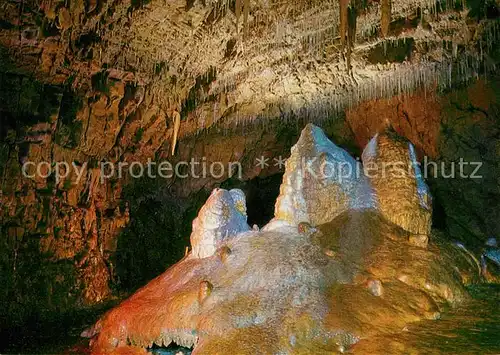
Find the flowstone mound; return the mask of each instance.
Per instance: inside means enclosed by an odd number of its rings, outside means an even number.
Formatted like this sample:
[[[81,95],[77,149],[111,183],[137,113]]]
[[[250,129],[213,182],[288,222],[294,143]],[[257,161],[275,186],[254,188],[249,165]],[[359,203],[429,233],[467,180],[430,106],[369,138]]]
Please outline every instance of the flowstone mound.
[[[331,143],[319,128],[308,124],[292,152],[276,207],[276,218],[260,231],[249,230],[244,215],[244,199],[240,191],[215,190],[194,222],[191,253],[102,317],[87,334],[94,335],[91,351],[95,354],[145,353],[151,345],[166,346],[171,343],[193,348],[193,354],[329,354],[348,350],[356,353],[356,345],[362,338],[364,347],[370,339],[401,332],[408,323],[426,319],[437,319],[445,307],[456,304],[467,297],[461,279],[473,279],[479,270],[470,265],[459,250],[434,236],[426,247],[411,243],[411,232],[392,222],[387,216],[388,210],[380,209],[380,189],[373,189],[363,175],[340,182],[337,178],[344,172],[332,172],[332,178],[315,181],[313,177],[303,178],[304,170],[299,171],[296,161],[318,156],[325,161],[343,162],[351,166],[359,164],[345,152]],[[400,199],[419,199],[414,195],[400,194]],[[409,207],[404,213],[412,214]]]

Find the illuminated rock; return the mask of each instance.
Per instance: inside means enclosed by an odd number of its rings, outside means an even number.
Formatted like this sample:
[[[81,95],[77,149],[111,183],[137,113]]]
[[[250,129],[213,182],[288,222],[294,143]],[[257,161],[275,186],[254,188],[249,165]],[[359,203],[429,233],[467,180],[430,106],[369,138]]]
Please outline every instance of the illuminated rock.
[[[491,237],[486,241],[485,245],[485,249],[481,255],[481,273],[484,278],[489,282],[500,282],[500,249],[497,242],[496,238]]]
[[[251,230],[247,223],[245,196],[241,190],[235,189],[229,191],[222,189],[214,189],[208,200],[201,209],[197,218],[193,221],[193,225],[191,237],[192,256],[198,258],[205,258],[213,255],[218,247],[229,238],[239,233]]]
[[[390,130],[386,130],[372,138],[364,150],[362,156],[364,170],[377,196],[378,208],[383,216],[397,225],[415,235],[425,236],[430,233],[432,208],[429,190],[422,176],[416,157],[415,149],[409,141]],[[424,237],[411,237],[419,245],[425,245]]]
[[[180,346],[193,347],[193,354],[248,354],[265,353],[312,354],[356,350],[356,343],[362,338],[364,343],[378,336],[399,333],[408,323],[426,319],[436,319],[448,305],[462,301],[467,295],[462,283],[470,265],[458,249],[435,237],[426,249],[409,243],[409,232],[387,219],[389,209],[379,209],[368,185],[363,177],[348,179],[341,184],[327,179],[320,182],[299,179],[294,162],[310,153],[314,156],[326,154],[326,159],[357,164],[347,153],[331,144],[318,127],[308,126],[293,151],[276,208],[277,217],[261,230],[249,230],[244,213],[244,197],[241,191],[215,189],[194,223],[192,239],[193,252],[102,317],[85,335],[94,336],[91,351],[95,354],[140,352],[153,345],[166,346],[173,342]]]
[[[290,157],[286,162],[286,168],[275,209],[275,220],[284,221],[296,225],[302,222],[308,222],[315,226],[329,221],[344,211],[374,207],[373,193],[363,174],[361,164],[352,158],[347,152],[330,141],[319,127],[309,124],[304,129],[296,145],[292,147]]]

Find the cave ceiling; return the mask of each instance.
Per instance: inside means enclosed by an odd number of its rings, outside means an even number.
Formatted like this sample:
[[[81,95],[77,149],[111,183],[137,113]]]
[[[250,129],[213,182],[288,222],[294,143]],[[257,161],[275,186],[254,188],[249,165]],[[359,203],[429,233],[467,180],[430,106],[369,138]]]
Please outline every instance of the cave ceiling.
[[[301,115],[319,116],[349,107],[363,100],[410,92],[421,85],[442,88],[495,69],[498,32],[498,4],[493,1],[472,1],[386,0],[286,1],[136,0],[128,1],[76,0],[66,1],[47,0],[43,1],[7,1],[0,5],[0,47],[8,55],[16,70],[32,74],[46,82],[71,85],[75,89],[88,91],[97,90],[99,81],[121,80],[146,89],[171,118],[178,112],[191,131],[211,126],[215,123],[226,124],[262,118]]]

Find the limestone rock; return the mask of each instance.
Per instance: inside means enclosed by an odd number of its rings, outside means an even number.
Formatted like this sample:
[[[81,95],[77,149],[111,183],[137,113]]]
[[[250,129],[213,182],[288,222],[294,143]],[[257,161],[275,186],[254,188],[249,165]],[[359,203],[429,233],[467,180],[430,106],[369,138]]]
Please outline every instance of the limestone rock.
[[[341,183],[327,178],[318,181],[303,177],[304,171],[298,162],[303,157],[324,156],[324,161],[343,163],[351,167],[357,164],[349,155],[329,141],[319,128],[308,125],[292,152],[276,207],[276,218],[261,230],[251,231],[246,223],[244,194],[238,190],[215,189],[193,223],[192,256],[183,259],[104,316],[94,328],[97,333],[91,347],[94,354],[116,353],[131,348],[147,348],[154,344],[166,346],[172,342],[185,346],[194,346],[193,352],[199,354],[255,354],[255,349],[267,353],[305,354],[320,347],[326,352],[347,351],[361,339],[399,333],[408,323],[437,317],[442,306],[462,301],[467,297],[460,275],[464,266],[454,248],[440,240],[426,248],[417,247],[405,241],[409,233],[391,221],[391,213],[397,214],[397,210],[378,206],[366,178],[346,178]],[[366,152],[370,158],[406,158],[405,165],[410,165],[412,158],[408,145],[400,145],[382,135]],[[422,208],[417,181],[406,176],[403,183],[412,186],[413,190],[396,191],[389,201],[398,201],[412,217]],[[379,199],[383,199],[383,180],[373,180]],[[401,182],[388,178],[387,185],[393,189]],[[335,170],[333,177],[344,176],[343,170]],[[314,228],[319,231],[307,238]]]
[[[388,99],[371,100],[347,111],[346,116],[358,146],[365,147],[369,140],[389,122],[398,134],[409,139],[419,153],[423,153],[422,162],[422,171],[435,199],[444,213],[437,221],[436,228],[443,228],[454,238],[468,245],[481,245],[490,235],[500,235],[500,210],[499,206],[500,186],[497,179],[500,176],[498,126],[495,120],[499,87],[490,83],[498,81],[498,76],[494,75],[488,81],[480,79],[470,85],[444,94],[434,91],[420,90],[411,95],[398,96]],[[474,162],[481,162],[481,166],[474,175],[482,178],[470,178],[477,167]],[[462,158],[467,163],[461,168],[458,163]],[[453,174],[458,178],[448,178]]]
[[[371,184],[377,196],[379,210],[385,218],[413,234],[429,235],[431,226],[431,199],[428,188],[421,174],[417,161],[414,146],[407,140],[399,136],[389,129],[373,137],[363,151],[362,157],[365,175],[369,178]]]
[[[383,292],[383,287],[381,282],[379,282],[381,281],[376,279],[375,279],[368,280],[367,285],[367,287],[371,294],[378,297],[382,296]]]
[[[360,209],[374,207],[373,192],[362,173],[361,164],[352,158],[347,152],[330,141],[319,127],[309,124],[304,129],[296,145],[292,147],[290,157],[286,162],[285,172],[275,208],[275,220],[280,220],[296,225],[303,221],[316,225],[328,222],[341,213],[350,209]]]
[[[485,244],[485,249],[481,256],[481,273],[484,278],[489,282],[500,282],[500,249],[497,242],[496,238],[490,237]]]
[[[197,217],[193,222],[193,227],[191,236],[192,256],[196,258],[204,258],[214,255],[216,249],[231,237],[242,232],[251,230],[247,223],[245,196],[241,190],[235,189],[228,191],[223,189],[215,188],[205,204],[201,209]]]
[[[380,7],[376,1],[368,2],[356,17],[356,27],[347,18],[347,1],[335,2],[292,2],[285,5],[272,5],[267,2],[252,3],[247,25],[254,30],[242,39],[235,23],[234,12],[226,9],[217,15],[217,21],[209,20],[220,4],[211,0],[202,6],[192,1],[185,3],[177,1],[168,4],[149,2],[144,7],[127,1],[113,4],[78,0],[63,5],[60,1],[43,1],[40,6],[43,12],[39,14],[36,7],[16,8],[15,2],[6,6],[0,17],[5,24],[0,30],[0,39],[5,47],[15,48],[27,46],[11,27],[38,27],[60,43],[60,51],[63,55],[70,49],[69,61],[52,60],[47,54],[42,67],[48,76],[60,71],[67,78],[76,74],[75,84],[83,86],[89,82],[93,72],[102,69],[133,72],[136,82],[150,82],[156,87],[158,100],[168,104],[182,102],[191,95],[202,98],[194,105],[189,105],[188,120],[211,116],[208,120],[234,123],[241,118],[250,120],[261,115],[267,115],[278,107],[284,113],[296,113],[313,105],[342,109],[364,99],[409,92],[422,85],[450,85],[451,80],[462,80],[476,75],[475,68],[494,55],[496,40],[489,34],[496,26],[494,20],[468,21],[467,11],[451,16],[448,11],[438,11],[435,16],[425,16],[429,30],[424,30],[419,21],[407,21],[420,13],[433,12],[433,2],[400,0],[383,1],[386,6]],[[330,47],[332,39],[324,31],[337,33],[343,39],[355,37],[354,49],[358,55],[351,57],[352,74],[345,70],[344,56],[339,45]],[[35,59],[31,72],[39,73],[38,57],[33,58],[33,51],[30,45],[27,51],[16,51],[20,63],[25,65]],[[466,65],[466,72],[461,75],[447,75],[454,65]],[[278,27],[274,21],[260,21],[260,13],[281,19]],[[380,27],[381,9],[383,14],[384,39],[374,35]],[[219,109],[213,106],[212,93],[224,102]],[[467,56],[457,56],[456,46],[464,46]],[[429,45],[441,41],[451,42],[444,48]],[[406,19],[406,26],[387,26]],[[206,76],[210,79],[201,86],[199,79]],[[242,40],[252,42],[253,46],[243,47]],[[315,14],[297,18],[294,13]],[[276,50],[276,46],[286,46],[287,50]],[[59,29],[51,30],[54,21]]]
[[[72,25],[72,20],[70,11],[66,8],[62,6],[59,10],[58,15],[58,28],[64,31],[65,30],[69,29]]]
[[[200,282],[198,297],[198,301],[201,305],[205,300],[206,298],[210,296],[211,293],[214,286],[208,281],[205,280]]]
[[[412,234],[409,237],[409,243],[415,246],[426,248],[428,244],[428,235],[424,235]]]
[[[427,318],[438,311],[438,302],[456,302],[464,297],[464,291],[450,262],[449,254],[445,250],[413,248],[395,239],[403,239],[405,232],[390,223],[374,209],[341,213],[329,224],[321,225],[322,235],[319,244],[312,238],[306,238],[295,228],[246,233],[226,241],[233,253],[222,266],[219,258],[184,258],[103,317],[95,328],[99,332],[93,342],[93,354],[117,353],[131,343],[136,347],[149,347],[153,343],[162,346],[173,341],[179,345],[194,346],[194,354],[255,354],[255,349],[268,353],[302,354],[319,347],[329,353],[335,352],[340,346],[347,350],[361,338],[396,333],[409,323]],[[324,255],[321,243],[338,243],[339,257],[334,258]],[[368,282],[356,282],[368,272],[372,274]],[[399,280],[395,277],[402,272],[408,277]]]

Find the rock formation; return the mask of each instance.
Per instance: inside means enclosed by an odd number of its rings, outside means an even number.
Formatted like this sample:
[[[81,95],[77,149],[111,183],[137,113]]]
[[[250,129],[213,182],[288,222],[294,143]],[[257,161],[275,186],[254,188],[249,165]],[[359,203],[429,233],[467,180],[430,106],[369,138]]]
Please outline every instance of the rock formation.
[[[500,279],[500,272],[499,274],[500,266],[500,249],[498,244],[496,238],[489,238],[485,245],[485,249],[481,256],[481,271],[483,275],[488,281],[493,282],[498,282]]]
[[[170,127],[165,127],[166,113],[157,106],[148,90],[140,107],[125,119],[126,108],[132,109],[129,85],[118,107],[118,116],[114,116],[116,102],[103,117],[95,93],[82,99],[62,88],[30,82],[28,77],[9,74],[2,77],[1,93],[3,104],[0,129],[0,174],[2,181],[0,192],[0,223],[2,266],[7,272],[0,275],[4,287],[1,311],[8,320],[39,310],[51,316],[78,307],[110,300],[116,295],[109,291],[134,290],[157,275],[183,255],[189,241],[190,225],[210,191],[228,178],[158,179],[138,184],[130,179],[108,179],[103,185],[95,177],[96,162],[103,160],[118,163],[153,160],[190,161],[192,157],[207,157],[207,161],[241,162],[244,184],[253,184],[255,177],[264,178],[283,170],[272,164],[265,168],[255,166],[256,158],[287,156],[291,145],[297,140],[302,123],[292,126],[285,120],[228,130],[210,129],[202,135],[183,137],[179,143],[175,158],[170,155]],[[482,179],[445,179],[428,169],[426,179],[432,189],[434,214],[434,228],[444,231],[449,239],[459,239],[479,260],[482,246],[488,237],[498,235],[499,197],[498,179],[500,168],[497,156],[498,132],[496,121],[498,86],[494,80],[486,82],[479,80],[474,85],[444,94],[433,91],[421,91],[412,95],[368,102],[346,113],[346,117],[327,118],[322,124],[328,136],[357,157],[372,136],[382,131],[387,118],[396,131],[414,144],[419,158],[424,154],[449,172],[449,165],[463,157],[468,161],[484,162],[480,172]],[[48,157],[51,165],[60,162],[74,163],[82,173],[80,181],[75,173],[55,185],[53,176],[30,179],[22,176],[20,161],[37,161]],[[114,146],[104,142],[117,128],[121,124],[121,130]],[[425,237],[416,234],[408,236],[417,244],[425,245]],[[110,94],[123,92],[114,89],[98,94],[113,102]],[[38,112],[26,111],[25,101],[39,108]],[[49,117],[57,118],[57,124],[42,123]],[[97,145],[90,150],[85,137]],[[7,119],[9,114],[16,118],[16,125]],[[99,126],[107,116],[108,126]],[[61,94],[61,108],[56,107]],[[11,304],[12,294],[17,301]],[[494,264],[487,269],[494,272]],[[26,117],[40,122],[35,124]]]
[[[375,201],[372,191],[362,171],[361,164],[353,159],[346,151],[338,147],[329,140],[321,129],[309,123],[304,129],[297,143],[291,150],[291,154],[286,163],[285,172],[275,210],[275,220],[285,221],[295,225],[301,222],[309,222],[315,225],[326,223],[345,211],[374,207]]]
[[[432,192],[434,215],[434,227],[444,230],[453,239],[460,240],[470,248],[474,246],[479,247],[491,236],[500,235],[500,228],[496,221],[500,219],[500,191],[498,183],[500,168],[497,151],[499,132],[496,119],[498,108],[498,84],[491,86],[480,79],[473,84],[441,95],[433,91],[421,91],[414,94],[366,102],[346,112],[346,118],[356,139],[358,146],[364,148],[375,134],[384,131],[387,121],[399,135],[407,138],[414,146],[422,166],[422,172]],[[481,165],[474,178],[472,174],[479,164]],[[494,76],[491,81],[495,82],[499,79]],[[459,167],[460,161],[464,162],[463,167]]]
[[[76,88],[92,90],[108,80],[120,80],[155,92],[157,100],[172,119],[174,111],[182,115],[182,134],[206,128],[218,122],[250,121],[259,116],[276,117],[277,113],[324,112],[330,109],[339,110],[364,100],[410,92],[422,85],[448,87],[454,82],[466,81],[477,76],[480,70],[494,70],[498,7],[495,1],[445,2],[397,0],[371,1],[302,1],[270,3],[243,1],[143,1],[125,2],[110,0],[98,5],[88,6],[82,1],[69,5],[58,1],[29,2],[26,6],[14,1],[7,1],[1,14],[0,45],[5,48],[6,65],[15,60],[20,70],[33,73],[36,77],[53,84],[67,83]]]
[[[246,209],[245,196],[241,190],[235,189],[228,191],[221,189],[215,189],[205,204],[201,209],[197,218],[193,221],[193,225],[191,237],[192,255],[197,258],[205,258],[213,255],[218,247],[223,245],[232,237],[240,233],[251,230],[246,221]]]
[[[112,299],[117,294],[139,287],[181,256],[189,240],[191,221],[211,190],[231,178],[175,179],[143,185],[126,178],[98,180],[99,163],[126,164],[169,159],[172,163],[204,157],[222,162],[242,162],[244,182],[283,172],[276,167],[258,168],[254,158],[285,156],[305,123],[318,120],[337,144],[356,155],[389,118],[397,132],[411,141],[419,158],[422,153],[442,164],[460,160],[482,162],[482,180],[427,178],[433,196],[434,226],[466,244],[479,257],[485,239],[500,235],[498,132],[498,76],[491,75],[498,66],[498,29],[499,3],[493,0],[450,1],[396,0],[370,1],[207,1],[109,0],[105,1],[7,0],[0,6],[0,269],[0,282],[5,286],[0,293],[0,318],[29,322],[33,312],[51,316]],[[286,222],[268,225],[315,225],[345,210],[351,198],[340,192],[359,183],[353,180],[344,186],[334,185],[330,188],[343,196],[334,203],[323,198],[328,189],[309,180],[305,185],[321,204],[333,208],[324,214],[307,201],[289,216],[276,214]],[[24,177],[21,169],[24,162],[47,163],[46,168],[60,162],[73,163],[83,173],[55,181],[55,175]],[[408,238],[416,245],[425,246],[428,236],[420,234],[430,214],[422,209]],[[327,153],[317,160],[326,163],[336,161]],[[283,202],[299,203],[283,194]],[[229,248],[220,254],[230,260]],[[290,182],[299,185],[292,172]]]
[[[286,205],[290,213],[283,217],[306,218],[313,209],[315,198],[346,201],[345,190],[350,192],[346,203],[320,206],[330,211],[321,214],[315,227],[293,219],[283,220],[277,215],[271,223],[260,231],[244,231],[227,239],[214,239],[213,229],[209,235],[209,242],[218,241],[203,258],[194,254],[200,239],[193,237],[193,251],[182,260],[102,317],[88,334],[96,335],[91,344],[93,353],[140,353],[153,344],[165,346],[172,342],[194,348],[193,354],[210,354],[223,353],[254,354],[258,352],[303,354],[355,350],[357,342],[368,348],[371,339],[401,331],[407,323],[425,319],[436,319],[448,305],[457,303],[467,298],[461,279],[478,277],[478,270],[470,266],[457,249],[433,235],[427,247],[413,245],[409,239],[411,233],[388,220],[390,210],[373,202],[367,180],[346,180],[347,188],[343,188],[341,183],[330,180],[322,181],[326,188],[321,194],[304,194],[304,187],[313,185],[290,184],[286,178],[282,185],[289,185],[277,201],[276,212],[280,212],[284,197],[289,196],[294,188],[305,204],[290,203]],[[304,130],[292,154],[297,159],[307,152],[321,153],[328,150],[337,161],[345,160],[347,164],[355,164],[354,160],[327,140],[319,128],[309,125]],[[216,225],[202,219],[221,215],[211,210],[221,211],[221,206],[235,206],[229,191],[215,190],[201,211],[196,226]],[[414,190],[383,192],[394,193],[403,205],[413,206],[413,218],[420,217],[419,192],[414,181]],[[402,163],[407,164],[411,153],[400,151],[393,156],[394,143],[377,145],[377,156],[406,159]],[[298,176],[295,164],[288,163],[285,176]],[[219,254],[210,255],[216,246],[226,251],[223,263]],[[377,200],[384,200],[381,191],[374,188]],[[226,230],[228,220],[218,224]],[[388,185],[397,184],[388,176]],[[408,206],[404,213],[411,214],[412,210]],[[192,233],[199,233],[198,226]]]
[[[364,171],[375,191],[380,212],[384,217],[412,234],[426,236],[431,232],[431,199],[429,190],[423,178],[413,144],[406,139],[399,136],[391,129],[387,129],[371,139],[364,150],[362,155]]]

